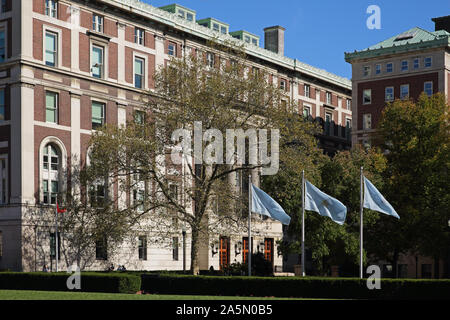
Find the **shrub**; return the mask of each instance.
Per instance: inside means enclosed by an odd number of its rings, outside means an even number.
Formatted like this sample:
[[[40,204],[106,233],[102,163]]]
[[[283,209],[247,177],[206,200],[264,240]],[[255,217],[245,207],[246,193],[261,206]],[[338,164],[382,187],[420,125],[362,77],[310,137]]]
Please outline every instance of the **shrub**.
[[[9,272],[4,272],[0,274],[0,289],[19,290],[57,291],[70,291],[67,287],[66,282],[70,274],[66,273],[49,273],[39,272],[31,273]],[[126,293],[135,293],[139,291],[141,286],[141,279],[138,275],[134,275],[122,273],[103,273],[83,272],[81,275],[81,291],[88,292]]]

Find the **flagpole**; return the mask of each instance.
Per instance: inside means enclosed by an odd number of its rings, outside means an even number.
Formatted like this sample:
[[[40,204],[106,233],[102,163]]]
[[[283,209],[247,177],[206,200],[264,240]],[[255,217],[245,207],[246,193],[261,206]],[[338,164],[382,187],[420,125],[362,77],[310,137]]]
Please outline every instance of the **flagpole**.
[[[56,268],[56,272],[58,272],[58,262],[59,258],[58,251],[58,206],[56,206],[55,211],[55,224],[56,228],[55,237],[55,255],[56,259],[55,264]]]
[[[361,165],[360,172],[360,277],[362,280],[363,276],[363,200],[364,196],[363,191],[363,168]]]
[[[251,179],[251,175],[249,175],[249,206],[248,225],[248,275],[250,278],[251,274],[251,251],[252,247],[251,232],[251,214],[252,196]]]
[[[302,172],[302,238],[301,249],[302,251],[301,256],[302,276],[305,276],[305,220],[304,216],[305,210],[305,188],[304,169]]]

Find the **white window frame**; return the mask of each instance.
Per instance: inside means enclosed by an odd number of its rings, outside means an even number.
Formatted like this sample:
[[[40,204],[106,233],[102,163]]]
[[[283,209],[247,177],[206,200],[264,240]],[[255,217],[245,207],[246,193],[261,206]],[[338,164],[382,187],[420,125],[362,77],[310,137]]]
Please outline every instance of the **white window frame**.
[[[366,113],[364,114],[363,115],[363,130],[371,130],[372,128],[372,114],[370,113]],[[366,120],[367,119],[369,120],[368,124]]]
[[[101,126],[105,125],[106,121],[106,108],[107,104],[105,101],[94,99],[92,99],[91,102],[91,124],[92,130],[97,130],[92,126],[93,122],[92,113],[93,109],[93,105],[96,104],[100,104],[103,106],[102,115],[102,122]]]
[[[206,58],[207,66],[210,68],[214,68],[215,64],[215,54],[211,52],[207,52],[206,54]]]
[[[351,110],[351,99],[346,99],[346,108],[347,110]]]
[[[425,82],[424,83],[424,92],[429,96],[431,96],[433,93],[433,81],[427,81]],[[426,88],[427,84],[431,84],[430,91],[431,89],[431,94],[428,94]]]
[[[146,71],[148,67],[147,59],[144,57],[139,55],[133,54],[133,85],[136,89],[135,75],[136,77],[136,70],[135,65],[136,59],[139,59],[143,61],[143,73],[142,78],[143,76],[142,83],[142,88],[137,88],[140,89],[146,89],[148,88],[147,84],[147,80]]]
[[[362,103],[363,105],[367,105],[372,103],[372,98],[371,89],[363,89],[363,90],[362,94],[363,92]],[[365,99],[365,92],[369,91],[367,92],[369,92],[369,96],[370,100],[369,98],[370,101],[366,102]]]
[[[343,129],[345,134],[345,138],[347,138],[348,139],[351,135],[352,123],[352,119],[347,117],[345,119],[345,127]],[[346,125],[349,123],[349,126]]]
[[[432,63],[433,61],[432,56],[426,56],[428,57],[424,57],[424,68],[430,68],[432,67]],[[427,64],[427,59],[431,60],[430,61],[428,67]]]
[[[413,69],[416,70],[420,68],[420,58],[414,58],[413,61]]]
[[[280,79],[280,89],[284,91],[287,91],[287,85],[286,80],[282,79]]]
[[[45,2],[44,7],[45,5],[44,14],[47,16],[54,18],[58,18],[58,1],[56,0],[45,0]]]
[[[62,57],[62,32],[61,30],[51,26],[45,25],[43,25],[43,56],[43,64],[47,66],[46,63],[46,44],[45,46],[46,34],[47,32],[51,33],[56,34],[57,38],[56,40],[57,42],[57,50],[55,66],[53,67],[49,66],[47,67],[55,68],[59,68],[61,67]]]
[[[365,77],[369,77],[371,74],[371,67],[367,65],[365,66],[363,66],[363,76]]]
[[[404,72],[409,70],[409,61],[407,60],[402,60],[401,63],[401,71]],[[404,63],[406,63],[406,67],[404,67]]]
[[[45,90],[45,122],[47,123],[51,123],[58,124],[59,122],[59,92],[57,91],[49,90]],[[47,93],[50,93],[55,95],[55,105],[54,109],[55,115],[55,122],[53,122],[47,121],[47,108],[48,110],[47,101]]]
[[[9,173],[8,168],[8,154],[4,154],[0,155],[0,204],[6,204],[9,202],[8,191],[8,185],[9,181],[8,177]],[[3,167],[3,162],[5,166],[5,168],[3,168]]]
[[[393,73],[394,71],[394,64],[393,62],[389,62],[387,63],[386,64],[386,73]],[[388,66],[389,65],[393,66],[391,67],[391,71],[389,71]]]
[[[394,100],[395,93],[394,91],[394,87],[392,86],[387,86],[389,87],[385,87],[385,102],[392,101]],[[388,98],[388,89],[392,89],[392,94],[391,98]]]
[[[92,27],[92,28],[95,32],[102,33],[104,32],[104,16],[94,13],[93,12]]]
[[[141,28],[137,27],[135,27],[135,42],[136,44],[144,46],[145,44],[145,30]]]
[[[312,109],[310,105],[308,105],[304,104],[303,106],[303,110],[302,114],[304,117],[304,110],[307,110],[308,112],[308,116],[306,117],[312,117]]]
[[[310,85],[306,84],[304,84],[304,93],[305,97],[311,98],[310,97],[311,91],[311,89]]]
[[[376,64],[375,67],[375,73],[376,75],[381,74],[382,70],[382,65],[380,64]]]
[[[409,84],[403,84],[401,85],[400,86],[400,99],[404,100],[405,99],[409,99],[410,93],[410,88]],[[406,88],[405,87],[407,88],[407,94],[406,96],[402,96],[402,88]]]
[[[192,13],[188,12],[186,12],[186,20],[189,21],[194,21],[194,15]]]
[[[167,47],[167,51],[168,49],[167,54],[170,56],[177,57],[177,44],[175,42],[169,41]],[[173,50],[171,50],[170,49],[171,46],[173,46]],[[173,54],[171,54],[171,51],[172,51]]]
[[[91,39],[90,44],[90,76],[94,78],[95,79],[101,79],[106,80],[108,77],[108,62],[107,64],[108,58],[108,44],[107,42],[103,42],[96,39]],[[100,78],[95,77],[93,74],[93,48],[95,47],[101,47],[103,50],[103,58]]]
[[[332,93],[328,91],[326,91],[326,103],[330,105],[332,104]]]
[[[330,136],[334,135],[333,120],[333,112],[325,112],[325,119],[324,123],[325,127],[324,130],[324,134],[327,135],[326,131],[327,131],[327,117],[328,115],[330,119],[329,124],[328,131],[329,129],[328,135]]]

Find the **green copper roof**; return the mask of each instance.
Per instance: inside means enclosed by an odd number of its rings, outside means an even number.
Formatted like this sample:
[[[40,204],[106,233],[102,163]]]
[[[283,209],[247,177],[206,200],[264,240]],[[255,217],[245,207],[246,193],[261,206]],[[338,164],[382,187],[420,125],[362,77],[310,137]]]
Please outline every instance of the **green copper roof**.
[[[378,43],[363,50],[345,54],[346,61],[350,61],[356,58],[368,58],[382,55],[417,50],[422,50],[428,48],[444,46],[449,46],[450,40],[450,33],[444,30],[442,30],[431,32],[418,27],[416,27],[394,36],[388,39]]]

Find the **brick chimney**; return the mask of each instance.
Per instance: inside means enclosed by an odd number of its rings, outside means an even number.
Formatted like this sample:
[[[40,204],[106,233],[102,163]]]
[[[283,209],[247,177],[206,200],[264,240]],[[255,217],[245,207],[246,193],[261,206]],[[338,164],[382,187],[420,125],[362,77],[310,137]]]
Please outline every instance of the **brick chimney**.
[[[264,29],[265,35],[265,49],[276,53],[284,56],[284,36],[285,28],[284,28],[280,26],[271,26],[273,27],[268,27]]]
[[[450,15],[446,16],[433,18],[431,19],[435,24],[435,31],[444,30],[450,33]]]

